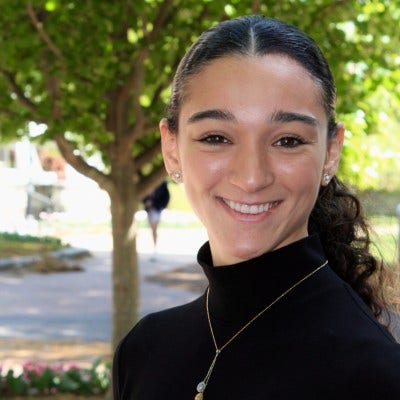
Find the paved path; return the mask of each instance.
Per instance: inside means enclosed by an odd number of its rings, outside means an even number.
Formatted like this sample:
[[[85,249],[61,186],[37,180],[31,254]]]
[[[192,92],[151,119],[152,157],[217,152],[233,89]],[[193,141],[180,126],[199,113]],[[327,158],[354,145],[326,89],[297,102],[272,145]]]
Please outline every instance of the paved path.
[[[47,274],[25,274],[20,276],[12,274],[0,274],[0,338],[14,338],[68,340],[75,339],[91,341],[109,341],[111,337],[112,294],[111,289],[111,255],[109,237],[96,238],[83,236],[74,238],[75,244],[89,249],[93,256],[77,261],[85,270],[81,272],[74,272]],[[180,288],[164,286],[156,282],[151,282],[146,278],[155,274],[194,264],[197,249],[205,239],[204,231],[197,229],[190,231],[181,229],[160,231],[159,250],[156,260],[151,262],[152,250],[149,231],[143,228],[138,235],[138,246],[141,281],[141,315],[187,302],[198,296],[195,292]]]

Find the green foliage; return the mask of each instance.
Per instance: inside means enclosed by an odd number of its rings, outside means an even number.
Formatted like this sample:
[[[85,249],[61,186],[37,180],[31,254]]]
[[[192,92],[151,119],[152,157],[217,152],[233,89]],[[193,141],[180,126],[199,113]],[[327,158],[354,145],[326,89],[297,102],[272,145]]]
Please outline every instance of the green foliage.
[[[110,365],[97,359],[90,368],[80,368],[76,366],[72,366],[66,367],[62,365],[49,366],[39,363],[27,362],[20,368],[8,369],[3,375],[0,366],[0,393],[1,397],[26,396],[42,398],[46,395],[53,395],[59,393],[69,393],[79,395],[95,395],[105,393],[110,385]]]
[[[57,250],[66,246],[60,239],[53,237],[49,237],[47,236],[41,237],[26,235],[19,235],[18,233],[0,232],[0,255],[3,257],[12,257],[18,255],[22,256],[27,255],[36,254],[49,251]]]
[[[309,33],[321,46],[331,65],[338,86],[338,113],[350,128],[351,135],[344,153],[343,177],[352,184],[376,187],[377,183],[372,177],[365,178],[365,170],[371,170],[370,162],[379,156],[360,160],[359,143],[371,132],[379,119],[380,108],[373,107],[368,100],[378,87],[382,87],[399,98],[400,42],[397,32],[400,20],[400,1],[342,1],[322,0],[307,2],[303,0],[270,1],[258,2],[233,0],[225,2],[191,0],[171,1],[152,0],[129,2],[91,2],[35,0],[32,5],[33,12],[41,26],[36,28],[24,0],[1,0],[0,41],[2,52],[0,63],[0,133],[3,139],[25,133],[27,122],[31,120],[44,122],[49,126],[42,140],[64,133],[83,157],[87,157],[99,150],[107,164],[113,159],[111,143],[117,141],[116,126],[111,123],[110,107],[115,103],[118,90],[130,81],[139,61],[143,60],[143,70],[137,69],[139,82],[132,87],[129,101],[122,111],[128,115],[126,131],[144,117],[147,136],[139,135],[132,145],[132,154],[139,155],[146,152],[158,140],[157,123],[163,113],[169,90],[169,83],[178,61],[188,47],[202,31],[220,20],[254,12],[287,20]],[[147,176],[152,170],[152,162],[160,168],[160,161],[150,159],[142,173]],[[386,162],[378,160],[381,168]],[[361,125],[357,125],[363,114]],[[55,113],[56,104],[60,111]]]
[[[0,232],[0,240],[8,241],[12,241],[21,243],[37,243],[51,246],[52,247],[62,247],[62,242],[59,238],[48,236],[39,236],[25,235],[21,235],[17,233],[5,232]]]

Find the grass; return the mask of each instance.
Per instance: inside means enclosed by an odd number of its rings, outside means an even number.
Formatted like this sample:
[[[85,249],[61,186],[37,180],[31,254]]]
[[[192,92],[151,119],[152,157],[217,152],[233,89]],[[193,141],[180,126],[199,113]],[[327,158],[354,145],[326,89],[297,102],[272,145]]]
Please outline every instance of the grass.
[[[39,237],[27,235],[20,235],[13,233],[2,232],[4,233],[0,233],[0,253],[1,257],[22,256],[37,253],[43,253],[59,249],[66,246],[62,244],[60,239],[52,237]]]
[[[399,224],[397,218],[393,216],[392,217],[386,216],[374,216],[369,219],[369,222],[372,229],[371,232],[371,239],[373,243],[372,252],[378,257],[382,258],[387,265],[394,268],[398,262],[398,256],[399,252],[398,248],[399,244]]]

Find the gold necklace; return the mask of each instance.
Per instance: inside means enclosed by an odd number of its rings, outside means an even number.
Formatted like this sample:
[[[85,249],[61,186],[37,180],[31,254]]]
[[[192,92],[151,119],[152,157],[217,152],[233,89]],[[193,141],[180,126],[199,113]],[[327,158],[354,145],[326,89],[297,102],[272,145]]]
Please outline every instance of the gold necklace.
[[[211,375],[218,357],[222,351],[248,327],[263,314],[276,303],[283,298],[288,294],[294,289],[313,275],[329,263],[326,260],[324,263],[294,284],[285,291],[273,301],[251,319],[230,338],[225,344],[220,347],[218,347],[215,336],[211,321],[209,309],[209,288],[207,288],[206,297],[206,309],[209,327],[210,331],[213,341],[215,349],[215,355],[213,359],[206,375],[204,379],[198,384],[196,389],[198,393],[195,396],[194,400],[203,400],[203,394],[206,388]]]

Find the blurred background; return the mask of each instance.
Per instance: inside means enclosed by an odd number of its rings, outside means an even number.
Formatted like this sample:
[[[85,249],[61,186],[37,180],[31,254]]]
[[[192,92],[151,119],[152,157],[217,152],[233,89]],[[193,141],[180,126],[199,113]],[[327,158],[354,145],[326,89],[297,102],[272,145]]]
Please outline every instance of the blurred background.
[[[202,31],[219,21],[250,13],[258,13],[283,19],[298,26],[316,40],[328,59],[337,83],[338,94],[337,113],[347,130],[339,175],[361,198],[373,231],[374,251],[384,259],[390,269],[397,269],[399,260],[400,180],[400,40],[398,33],[400,18],[400,0],[317,0],[252,1],[164,0],[78,2],[74,0],[0,1],[0,190],[0,378],[0,397],[12,394],[39,396],[60,391],[84,396],[108,392],[110,356],[117,342],[139,318],[147,313],[188,301],[203,291],[205,282],[196,265],[196,250],[206,239],[205,231],[191,211],[182,187],[167,180],[171,201],[162,213],[155,247],[142,199],[166,178],[161,155],[158,126],[170,94],[170,83],[178,62],[186,50]],[[397,282],[391,282],[394,299],[398,294]],[[60,363],[57,370],[47,370],[45,366]],[[73,363],[89,370],[69,369]]]

